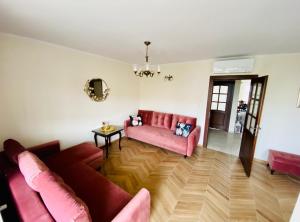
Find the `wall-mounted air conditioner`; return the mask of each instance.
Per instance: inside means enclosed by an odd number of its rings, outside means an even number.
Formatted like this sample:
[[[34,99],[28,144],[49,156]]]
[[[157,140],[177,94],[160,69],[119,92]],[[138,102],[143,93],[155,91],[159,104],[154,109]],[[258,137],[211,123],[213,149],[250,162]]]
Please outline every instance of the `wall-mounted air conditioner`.
[[[232,59],[217,61],[214,64],[213,68],[213,72],[214,74],[235,73],[249,73],[253,72],[254,64],[254,58],[247,58],[243,59]]]

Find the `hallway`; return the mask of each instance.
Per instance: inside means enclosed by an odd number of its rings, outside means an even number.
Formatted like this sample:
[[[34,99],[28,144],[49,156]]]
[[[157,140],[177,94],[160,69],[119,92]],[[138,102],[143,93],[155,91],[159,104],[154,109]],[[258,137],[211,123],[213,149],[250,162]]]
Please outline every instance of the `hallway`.
[[[231,133],[222,130],[212,129],[210,128],[209,130],[208,143],[207,147],[214,150],[237,156],[239,155],[239,152],[241,140],[241,134]]]

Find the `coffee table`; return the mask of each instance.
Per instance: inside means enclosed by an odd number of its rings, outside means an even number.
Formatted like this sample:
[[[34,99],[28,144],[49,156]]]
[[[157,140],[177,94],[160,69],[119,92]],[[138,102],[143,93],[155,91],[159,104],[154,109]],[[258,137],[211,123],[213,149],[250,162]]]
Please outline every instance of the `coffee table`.
[[[121,126],[114,126],[116,129],[112,131],[108,132],[104,132],[100,130],[100,128],[91,131],[94,133],[94,138],[96,146],[98,147],[98,143],[97,136],[99,136],[104,137],[105,141],[106,157],[107,159],[108,157],[108,151],[109,147],[111,144],[111,137],[114,135],[119,134],[119,148],[121,151],[121,139],[122,135],[121,132],[123,129],[123,127]]]

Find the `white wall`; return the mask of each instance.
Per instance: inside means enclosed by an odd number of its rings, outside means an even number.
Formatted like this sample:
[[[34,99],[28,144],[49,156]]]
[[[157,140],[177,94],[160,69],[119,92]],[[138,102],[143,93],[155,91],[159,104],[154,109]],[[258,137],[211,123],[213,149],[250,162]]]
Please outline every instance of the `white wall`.
[[[136,111],[138,107],[138,81],[132,73],[131,66],[125,63],[67,48],[30,39],[4,34],[0,34],[0,100],[1,104],[0,113],[0,145],[6,138],[15,138],[26,146],[37,144],[58,138],[65,147],[84,141],[93,141],[91,130],[100,126],[101,122],[105,120],[117,124],[123,124],[123,120],[131,113]],[[84,85],[87,80],[96,76],[104,79],[111,89],[111,93],[106,101],[97,103],[90,100],[83,90]]]
[[[43,42],[0,33],[0,144],[4,140],[11,137],[20,140],[25,146],[29,146],[54,139],[60,139],[64,148],[85,140],[92,140],[91,129],[98,127],[102,120],[107,120],[116,124],[121,124],[128,114],[136,112],[138,107],[148,109],[194,116],[198,118],[198,124],[204,128],[209,78],[212,72],[213,59],[190,62],[162,65],[162,73],[159,78],[138,79],[132,74],[131,65],[114,60]],[[300,122],[300,109],[296,108],[297,96],[300,86],[300,54],[283,54],[281,55],[272,55],[256,56],[255,74],[264,75],[269,75],[269,79],[261,125],[262,129],[258,138],[255,157],[259,159],[266,159],[268,149],[272,148],[300,154],[299,128]],[[107,101],[99,103],[91,101],[82,90],[86,80],[95,77],[99,77],[105,79],[112,91]],[[163,75],[173,74],[175,79],[171,82],[163,81]],[[202,129],[200,143],[204,142]]]
[[[261,125],[262,129],[258,138],[255,157],[259,159],[267,159],[267,149],[272,148],[300,154],[299,125],[300,127],[300,109],[296,108],[297,96],[300,86],[300,54],[284,54],[280,55],[264,55],[255,57],[256,61],[255,69],[254,73],[261,75],[269,75],[269,79],[262,118]],[[213,60],[203,60],[201,61],[161,65],[162,72],[160,78],[142,79],[140,85],[140,108],[156,110],[166,112],[176,113],[194,116],[198,118],[198,123],[203,129],[205,121],[205,117],[207,98],[209,78],[212,72],[212,68]],[[173,74],[175,79],[171,82],[163,82],[163,75]],[[203,143],[203,130],[201,131],[200,145]]]
[[[296,108],[297,96],[300,86],[300,54],[291,54],[289,55],[284,55],[262,56],[257,57],[255,72],[262,75],[262,74],[269,75],[267,90],[261,124],[262,129],[258,137],[257,146],[255,157],[262,159],[267,159],[267,150],[271,148],[293,153],[300,154],[300,142],[299,138],[300,130],[300,109]]]
[[[237,112],[237,108],[239,100],[240,91],[241,87],[241,82],[240,80],[236,80],[235,82],[234,91],[232,102],[231,112],[230,117],[229,129],[227,130],[231,133],[234,133],[235,124],[236,120]]]
[[[290,222],[295,222],[300,221],[300,194],[299,192],[298,198],[293,211],[292,215],[290,219]]]
[[[233,99],[231,113],[230,117],[229,132],[234,133],[234,130],[237,113],[237,107],[239,103],[240,100],[242,100],[247,104],[248,102],[251,83],[251,80],[237,80],[236,79],[235,84]]]
[[[203,127],[205,123],[205,116],[207,100],[207,96],[209,81],[209,73],[211,73],[213,60],[202,60],[202,61],[182,63],[169,64],[161,66],[162,72],[158,78],[144,78],[140,80],[140,108],[173,113],[197,117],[198,125]],[[164,75],[168,75],[170,74],[174,76],[174,81],[164,81]],[[202,144],[203,137],[203,133],[202,131],[200,140]]]
[[[239,101],[242,100],[247,104],[248,103],[250,88],[251,84],[251,80],[241,80],[240,89],[238,99]]]

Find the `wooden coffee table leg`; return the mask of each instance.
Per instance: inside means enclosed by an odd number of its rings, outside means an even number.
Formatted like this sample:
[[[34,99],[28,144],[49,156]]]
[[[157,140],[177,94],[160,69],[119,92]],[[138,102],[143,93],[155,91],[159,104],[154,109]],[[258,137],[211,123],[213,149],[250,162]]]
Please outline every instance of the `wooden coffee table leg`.
[[[121,140],[122,136],[121,138],[121,132],[119,132],[119,150],[121,150]]]
[[[98,148],[97,134],[95,133],[94,133],[94,138],[95,144]]]
[[[108,158],[108,154],[109,144],[109,138],[107,137],[105,137],[105,141],[106,153],[106,158]]]

